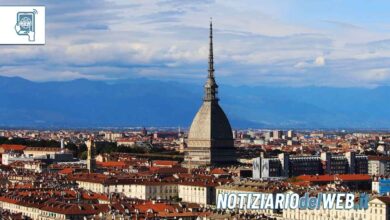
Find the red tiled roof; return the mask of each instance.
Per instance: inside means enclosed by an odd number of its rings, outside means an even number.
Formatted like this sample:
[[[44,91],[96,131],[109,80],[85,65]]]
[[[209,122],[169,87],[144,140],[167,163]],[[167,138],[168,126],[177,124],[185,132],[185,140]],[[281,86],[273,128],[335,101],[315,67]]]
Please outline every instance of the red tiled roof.
[[[33,185],[30,183],[23,183],[25,184],[21,183],[19,183],[13,186],[15,187],[12,188],[18,189],[22,189],[33,188]]]
[[[91,215],[96,214],[100,212],[107,212],[108,210],[108,206],[104,204],[96,204],[92,205],[86,204],[75,204],[69,203],[71,204],[58,202],[53,202],[51,203],[46,205],[41,208],[41,210],[57,213],[69,215]]]
[[[71,180],[97,183],[110,185],[117,184],[130,184],[151,185],[162,185],[166,184],[173,183],[171,180],[167,179],[144,178],[142,178],[138,177],[140,176],[128,176],[128,175],[120,177],[108,176],[103,174],[91,173],[92,174],[86,173],[78,173],[76,174],[68,175],[68,179]]]
[[[382,196],[377,198],[379,199],[379,200],[387,204],[390,204],[390,197],[388,196]]]
[[[172,218],[183,217],[195,217],[199,216],[200,213],[196,212],[176,212],[172,213],[164,212],[159,212],[158,215],[160,217],[168,217]],[[202,213],[206,216],[211,214],[211,212],[204,212],[206,213]]]
[[[226,171],[220,168],[216,168],[212,170],[211,173],[212,174],[228,174]]]
[[[146,202],[146,203],[139,205],[134,206],[142,212],[145,212],[150,209],[151,209],[155,212],[166,212],[164,211],[169,210],[171,212],[175,211],[174,207],[170,205],[163,203],[157,203],[153,204],[152,202]]]
[[[27,148],[23,150],[28,151],[35,151],[42,152],[40,151],[49,152],[60,152],[62,149],[58,147],[25,147]]]
[[[91,173],[77,173],[68,176],[68,179],[78,181],[82,181],[98,183],[102,183],[102,184],[109,180],[109,176],[103,175],[105,174]]]
[[[390,160],[390,156],[373,156],[369,155],[368,158],[368,160],[377,160],[384,161],[388,161]]]
[[[0,147],[6,151],[14,150],[15,151],[22,151],[26,149],[27,147],[23,145],[15,145],[7,144],[4,144],[0,145]]]
[[[331,182],[336,180],[347,181],[370,181],[371,179],[371,177],[369,175],[365,174],[342,174],[338,175],[301,175],[296,178],[302,181],[315,182]]]
[[[151,174],[172,174],[183,173],[187,173],[188,171],[188,169],[187,168],[179,167],[171,167],[173,168],[166,167],[158,168],[154,167],[150,167],[149,171],[150,171]]]
[[[70,174],[74,172],[74,169],[72,168],[65,168],[61,170],[57,173],[61,174],[65,174],[64,175]]]
[[[104,167],[112,167],[121,168],[125,168],[126,165],[125,162],[121,161],[109,161],[105,162],[97,162],[97,165]]]
[[[109,201],[109,197],[107,195],[98,193],[83,193],[82,196],[83,199],[90,200],[95,199]]]
[[[192,186],[207,187],[214,187],[220,185],[218,182],[204,181],[199,180],[193,181],[189,181],[188,180],[178,183],[180,185]]]
[[[153,163],[154,166],[174,166],[178,164],[178,161],[164,160],[154,160]]]

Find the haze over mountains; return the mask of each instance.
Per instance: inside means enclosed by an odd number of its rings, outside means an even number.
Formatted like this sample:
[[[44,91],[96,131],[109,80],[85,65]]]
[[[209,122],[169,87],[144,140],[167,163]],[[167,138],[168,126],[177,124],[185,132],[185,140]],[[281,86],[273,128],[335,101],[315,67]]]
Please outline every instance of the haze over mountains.
[[[122,127],[135,126],[188,127],[201,104],[203,92],[202,85],[175,82],[167,82],[144,79],[136,79],[112,82],[94,81],[83,79],[61,82],[34,82],[15,77],[0,77],[0,126],[7,127],[63,127],[67,128],[82,127]],[[367,128],[371,129],[380,128],[390,128],[390,103],[388,99],[390,92],[390,87],[362,88],[301,87],[297,88],[285,87],[243,86],[235,87],[227,85],[220,85],[220,103],[228,116],[234,128]]]

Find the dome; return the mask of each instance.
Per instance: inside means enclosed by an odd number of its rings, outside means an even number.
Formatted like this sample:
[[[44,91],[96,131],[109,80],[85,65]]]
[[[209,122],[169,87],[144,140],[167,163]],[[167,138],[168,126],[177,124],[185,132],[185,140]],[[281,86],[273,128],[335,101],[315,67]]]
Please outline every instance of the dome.
[[[199,140],[210,140],[214,141],[221,140],[233,140],[232,131],[231,126],[224,112],[217,102],[204,102],[200,108],[194,118],[190,128],[188,137],[190,141]]]
[[[213,49],[212,44],[212,25],[210,22],[210,41],[209,62],[208,75],[207,80],[204,86],[204,94],[203,103],[194,118],[189,131],[187,148],[184,160],[186,164],[190,167],[193,165],[200,166],[208,165],[212,164],[216,165],[221,164],[231,164],[237,162],[235,152],[233,136],[231,126],[228,119],[218,102],[218,86],[215,80],[214,75]]]

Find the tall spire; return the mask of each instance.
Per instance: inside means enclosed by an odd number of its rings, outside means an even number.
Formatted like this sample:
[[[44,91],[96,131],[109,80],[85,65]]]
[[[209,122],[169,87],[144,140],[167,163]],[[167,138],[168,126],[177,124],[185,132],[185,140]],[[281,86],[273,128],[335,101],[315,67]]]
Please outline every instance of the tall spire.
[[[214,78],[214,69],[213,52],[213,46],[212,25],[212,21],[210,17],[210,22],[209,45],[209,59],[208,63],[209,65],[208,74],[209,72],[208,78]]]
[[[209,64],[208,71],[208,77],[205,86],[204,85],[205,90],[204,101],[218,101],[217,92],[218,94],[218,86],[215,81],[214,74],[214,65],[213,54],[213,50],[212,21],[210,17],[210,26],[209,45],[209,55],[208,66]]]

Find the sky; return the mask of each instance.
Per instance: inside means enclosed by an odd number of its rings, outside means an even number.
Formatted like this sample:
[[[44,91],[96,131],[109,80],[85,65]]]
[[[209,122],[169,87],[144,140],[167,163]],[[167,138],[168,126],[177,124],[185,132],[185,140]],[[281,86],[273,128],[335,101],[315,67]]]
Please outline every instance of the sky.
[[[116,80],[145,77],[150,79],[192,82],[202,82],[207,75],[208,31],[210,17],[212,17],[214,30],[214,53],[217,82],[234,85],[302,86],[357,87],[375,87],[390,84],[390,1],[382,0],[371,1],[367,0],[239,0],[108,0],[28,1],[0,0],[0,5],[46,5],[46,46],[0,46],[0,76],[17,76],[36,81],[61,81],[82,78],[98,80]]]

